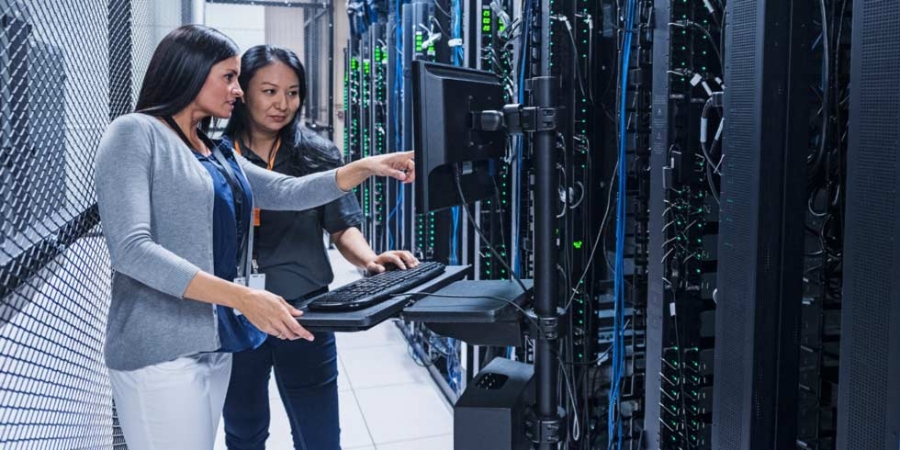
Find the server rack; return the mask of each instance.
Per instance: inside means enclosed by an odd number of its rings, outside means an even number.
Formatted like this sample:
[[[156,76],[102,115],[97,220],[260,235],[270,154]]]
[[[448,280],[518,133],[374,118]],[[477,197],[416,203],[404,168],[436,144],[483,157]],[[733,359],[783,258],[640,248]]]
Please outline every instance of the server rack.
[[[713,106],[721,97],[724,84],[721,41],[723,10],[697,2],[656,1],[654,13],[660,19],[655,23],[653,55],[653,104],[649,223],[650,232],[646,404],[645,426],[647,442],[651,448],[711,448],[715,315],[714,288],[718,268],[716,251],[719,209],[718,167],[722,160],[721,152],[716,150],[722,115]],[[705,121],[712,125],[700,126]]]
[[[809,52],[807,35],[808,5],[802,2],[732,0],[728,4],[729,29],[726,35],[726,79],[728,83],[724,99],[726,122],[724,133],[725,155],[719,230],[715,357],[713,449],[790,448],[796,445],[799,328],[800,300],[802,293],[802,271],[805,169],[808,109],[805,99],[805,55]]]
[[[842,450],[895,449],[900,445],[900,332],[900,287],[897,276],[900,259],[900,229],[898,223],[900,156],[900,134],[897,124],[900,113],[900,36],[896,33],[900,22],[900,3],[885,1],[859,0],[854,3],[852,42],[849,141],[847,159],[844,276],[844,293],[841,324],[839,408],[837,426],[837,448]]]

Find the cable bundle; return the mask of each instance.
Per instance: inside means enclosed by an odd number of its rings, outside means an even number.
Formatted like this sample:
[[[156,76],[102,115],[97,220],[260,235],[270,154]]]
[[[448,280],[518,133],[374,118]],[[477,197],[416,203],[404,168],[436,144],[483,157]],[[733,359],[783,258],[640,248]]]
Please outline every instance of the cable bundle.
[[[621,78],[621,89],[619,126],[618,185],[616,219],[616,249],[614,273],[614,315],[612,361],[612,383],[609,396],[608,415],[609,448],[612,448],[614,433],[617,437],[617,448],[621,449],[623,441],[622,428],[619,412],[619,400],[625,369],[624,320],[624,255],[626,212],[626,193],[627,183],[626,166],[627,100],[627,90],[636,8],[635,0],[628,0],[626,3],[623,42],[622,50],[623,54],[620,70]]]

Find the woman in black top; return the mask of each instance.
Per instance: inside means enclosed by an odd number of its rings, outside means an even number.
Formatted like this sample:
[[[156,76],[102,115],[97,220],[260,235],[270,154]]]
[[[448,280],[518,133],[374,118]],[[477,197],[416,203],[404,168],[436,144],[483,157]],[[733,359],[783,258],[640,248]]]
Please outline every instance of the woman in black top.
[[[337,358],[333,333],[319,332],[314,342],[268,339],[260,348],[235,354],[231,380],[224,410],[226,442],[229,449],[264,449],[269,427],[268,379],[274,367],[277,385],[290,420],[295,449],[330,450],[340,448],[340,436],[337,387]],[[299,113],[306,93],[305,71],[297,56],[289,50],[270,46],[257,46],[248,50],[242,57],[239,81],[245,93],[243,104],[237,104],[221,145],[231,146],[251,162],[277,172],[298,176],[335,168],[342,164],[340,153],[334,144],[302,126]],[[323,230],[328,232],[342,255],[353,264],[374,273],[383,272],[387,263],[402,268],[417,266],[418,262],[408,251],[390,251],[376,256],[357,227],[364,219],[359,205],[352,193],[318,208],[301,212],[285,211],[256,211],[255,257],[260,272],[266,275],[266,289],[287,299],[296,300],[323,293],[334,278],[323,240]]]

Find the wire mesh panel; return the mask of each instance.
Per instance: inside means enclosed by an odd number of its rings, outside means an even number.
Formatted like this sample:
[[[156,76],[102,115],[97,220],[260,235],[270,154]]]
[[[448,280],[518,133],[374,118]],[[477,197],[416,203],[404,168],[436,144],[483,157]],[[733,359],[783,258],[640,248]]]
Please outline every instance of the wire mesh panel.
[[[111,267],[99,220],[93,186],[93,156],[109,120],[132,109],[141,77],[156,43],[155,5],[149,0],[0,0],[0,283],[0,449],[49,449],[126,448],[117,424],[108,376],[102,355],[109,299]],[[147,18],[146,26],[135,27],[135,16]]]

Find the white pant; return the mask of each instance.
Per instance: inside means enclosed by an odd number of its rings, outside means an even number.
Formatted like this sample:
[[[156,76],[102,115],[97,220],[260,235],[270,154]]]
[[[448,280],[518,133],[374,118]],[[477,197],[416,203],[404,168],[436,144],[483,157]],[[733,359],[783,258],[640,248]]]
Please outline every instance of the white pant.
[[[129,450],[212,450],[227,391],[231,372],[232,356],[228,353],[206,353],[150,366],[132,371],[109,370],[117,413]]]

